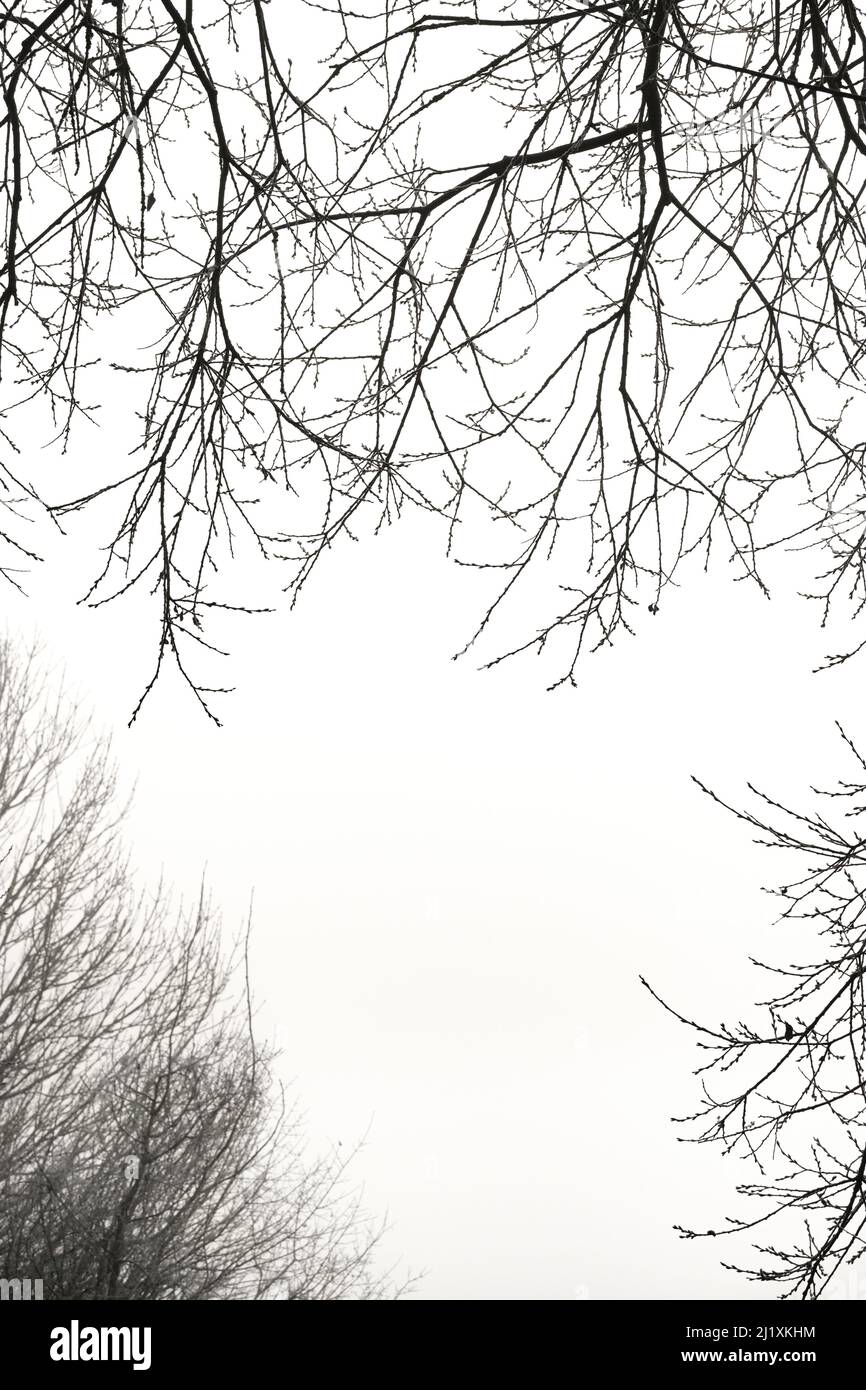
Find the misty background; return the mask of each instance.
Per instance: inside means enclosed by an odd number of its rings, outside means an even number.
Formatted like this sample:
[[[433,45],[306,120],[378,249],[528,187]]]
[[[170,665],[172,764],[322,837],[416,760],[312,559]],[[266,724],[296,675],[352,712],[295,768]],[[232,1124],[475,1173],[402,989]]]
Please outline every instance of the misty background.
[[[812,676],[828,645],[805,601],[765,600],[754,588],[690,565],[691,582],[640,623],[639,635],[585,661],[579,689],[544,690],[543,663],[531,658],[480,672],[472,657],[451,661],[472,620],[477,576],[444,560],[436,526],[414,519],[334,556],[294,609],[231,624],[231,656],[214,670],[236,692],[218,701],[224,728],[215,728],[174,678],[160,682],[131,729],[126,726],[153,658],[145,609],[79,607],[88,571],[81,526],[54,540],[51,562],[28,576],[30,596],[10,599],[8,629],[26,640],[37,630],[57,669],[113,738],[123,784],[136,789],[128,826],[134,868],[192,895],[204,873],[230,933],[241,927],[253,895],[253,982],[260,1032],[283,1048],[282,1075],[301,1098],[314,1144],[367,1142],[353,1169],[372,1212],[390,1217],[385,1258],[425,1275],[415,1296],[438,1299],[761,1297],[766,1290],[719,1267],[747,1246],[677,1238],[673,1223],[718,1227],[725,1212],[743,1209],[733,1190],[748,1166],[680,1140],[668,1117],[698,1108],[694,1041],[639,986],[639,973],[676,1007],[709,1024],[738,1017],[762,992],[747,955],[785,961],[784,934],[760,885],[779,882],[775,859],[691,783],[693,773],[736,802],[747,780],[798,803],[845,765],[834,717],[857,738],[859,663]]]
[[[755,1170],[708,1147],[684,1144],[669,1117],[698,1109],[695,1042],[639,985],[641,973],[673,1006],[708,1024],[748,1015],[763,986],[748,956],[787,963],[784,933],[761,886],[779,882],[775,858],[691,783],[694,774],[736,804],[750,782],[800,807],[811,784],[830,784],[847,759],[833,721],[866,740],[859,696],[863,658],[817,676],[812,669],[842,644],[818,629],[818,609],[797,598],[796,559],[769,563],[770,601],[723,563],[686,563],[655,614],[635,613],[636,635],[581,660],[578,689],[544,689],[563,670],[531,656],[481,672],[474,652],[453,662],[483,613],[491,578],[444,558],[442,525],[418,515],[331,552],[290,613],[278,565],[261,575],[247,554],[249,601],[274,605],[272,615],[213,621],[231,656],[203,667],[209,682],[237,687],[213,702],[224,727],[212,725],[172,671],[159,680],[131,729],[126,724],[154,668],[159,614],[140,591],[96,611],[80,606],[119,503],[110,497],[57,532],[41,524],[33,545],[46,559],[23,577],[26,597],[7,589],[7,630],[28,642],[35,632],[70,689],[94,712],[94,732],[110,731],[123,785],[136,790],[127,825],[132,863],[144,883],[159,879],[192,896],[204,875],[230,934],[241,928],[253,902],[252,980],[259,1032],[282,1047],[282,1077],[304,1104],[312,1144],[365,1145],[353,1166],[371,1213],[389,1215],[386,1260],[423,1275],[415,1296],[434,1299],[726,1298],[763,1296],[767,1290],[719,1267],[721,1259],[747,1260],[747,1241],[679,1240],[673,1225],[720,1227],[727,1212],[744,1212],[734,1188]],[[104,393],[65,456],[44,445],[52,425],[35,422],[26,470],[39,494],[57,503],[130,471],[129,449],[141,435],[129,382],[105,371]],[[490,130],[481,117],[460,131],[460,159],[488,157]],[[538,610],[516,590],[508,621],[520,638],[537,627]],[[854,1269],[840,1295],[866,1295]]]

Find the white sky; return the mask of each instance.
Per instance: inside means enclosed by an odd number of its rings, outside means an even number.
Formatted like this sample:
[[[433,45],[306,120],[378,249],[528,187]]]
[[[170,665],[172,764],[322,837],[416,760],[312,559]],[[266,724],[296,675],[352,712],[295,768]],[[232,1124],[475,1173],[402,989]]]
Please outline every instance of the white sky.
[[[432,535],[410,523],[334,558],[294,612],[237,623],[230,675],[240,688],[221,705],[226,727],[216,730],[171,683],[156,693],[131,731],[124,728],[150,654],[130,611],[76,609],[74,532],[31,599],[11,602],[10,626],[41,634],[113,737],[124,777],[138,786],[130,825],[135,863],[191,892],[203,868],[232,929],[255,891],[254,979],[263,1031],[279,1041],[315,1142],[368,1140],[355,1168],[372,1211],[391,1216],[388,1254],[427,1275],[419,1291],[424,1298],[731,1297],[762,1292],[719,1268],[720,1243],[678,1241],[672,1223],[719,1224],[745,1174],[705,1149],[681,1144],[667,1118],[696,1105],[689,1040],[638,986],[639,972],[698,1017],[731,1020],[754,995],[746,955],[785,951],[759,883],[774,880],[774,864],[688,781],[692,771],[733,797],[748,779],[793,797],[843,766],[831,720],[840,716],[856,734],[860,669],[810,676],[822,649],[808,605],[765,600],[748,588],[691,572],[691,582],[630,640],[586,663],[581,689],[546,694],[537,661],[480,673],[470,660],[448,660],[467,632],[467,578],[439,557]]]
[[[749,1175],[706,1148],[681,1144],[668,1118],[698,1105],[690,1041],[638,985],[638,973],[699,1019],[732,1021],[761,988],[746,964],[748,954],[786,959],[761,882],[774,882],[775,864],[689,782],[692,772],[735,799],[747,780],[795,800],[845,766],[833,718],[859,733],[863,661],[818,677],[810,673],[825,651],[813,608],[801,601],[763,598],[720,566],[708,579],[690,565],[655,619],[642,612],[639,636],[585,661],[580,689],[545,692],[545,673],[533,659],[479,673],[471,656],[451,662],[480,613],[476,576],[442,559],[442,532],[415,520],[329,557],[295,612],[239,621],[229,629],[233,658],[208,673],[239,688],[219,705],[225,727],[217,730],[174,682],[159,687],[131,731],[125,723],[149,674],[154,632],[138,599],[94,613],[75,606],[95,565],[80,524],[50,547],[51,565],[30,578],[31,598],[8,595],[8,627],[25,635],[37,632],[113,740],[124,780],[138,785],[129,823],[134,861],[143,874],[194,892],[203,868],[230,930],[239,927],[255,890],[254,979],[262,1032],[278,1040],[316,1143],[368,1141],[355,1166],[372,1212],[391,1216],[387,1255],[426,1276],[418,1291],[425,1298],[733,1297],[763,1292],[719,1268],[720,1242],[678,1240],[672,1224],[718,1225],[737,1205],[735,1184]],[[123,388],[107,377],[103,433],[82,445],[107,475],[126,469]],[[25,460],[51,472],[45,495],[66,498],[83,488],[77,459]]]

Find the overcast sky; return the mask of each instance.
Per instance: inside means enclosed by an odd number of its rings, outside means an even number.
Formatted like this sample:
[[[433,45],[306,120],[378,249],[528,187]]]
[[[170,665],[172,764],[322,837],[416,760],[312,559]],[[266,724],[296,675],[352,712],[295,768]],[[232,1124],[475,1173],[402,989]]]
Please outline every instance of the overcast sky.
[[[720,1226],[727,1212],[744,1212],[734,1188],[753,1174],[707,1147],[684,1144],[670,1117],[698,1108],[694,1042],[639,985],[641,973],[675,1006],[710,1023],[736,1021],[762,991],[746,957],[788,958],[762,883],[779,882],[774,861],[692,784],[692,773],[735,801],[749,781],[799,803],[846,766],[834,719],[866,742],[861,693],[865,657],[830,673],[812,673],[833,642],[785,574],[770,602],[719,562],[707,577],[696,562],[682,567],[655,615],[639,612],[636,635],[582,662],[579,689],[545,690],[553,671],[532,657],[482,672],[472,654],[453,662],[483,611],[484,577],[445,560],[442,526],[411,514],[392,529],[329,554],[292,613],[271,573],[272,616],[236,620],[222,630],[232,654],[205,674],[237,690],[216,703],[224,727],[215,727],[176,680],[160,682],[131,729],[126,723],[151,672],[158,629],[144,593],[94,612],[76,604],[98,566],[93,541],[110,535],[98,512],[34,543],[49,559],[27,578],[28,597],[8,592],[7,626],[25,639],[35,634],[112,740],[124,785],[136,788],[128,825],[133,861],[147,882],[160,877],[191,895],[205,873],[229,933],[240,928],[254,894],[253,978],[260,1032],[281,1046],[283,1075],[305,1108],[311,1145],[366,1143],[354,1166],[371,1212],[391,1220],[385,1255],[402,1271],[425,1272],[417,1295],[433,1299],[753,1297],[765,1291],[720,1268],[724,1258],[748,1262],[748,1246],[678,1239],[673,1225]],[[139,438],[126,383],[105,371],[104,395],[66,457],[42,448],[50,422],[25,460],[28,478],[52,501],[83,492],[94,468],[102,479],[122,477]],[[483,119],[474,119],[456,132],[461,161],[490,148]],[[518,640],[537,628],[538,613],[519,608],[508,619]]]
[[[151,654],[133,609],[90,612],[74,605],[81,562],[74,527],[49,575],[32,577],[31,598],[11,601],[10,626],[26,635],[36,630],[113,739],[124,780],[138,785],[129,830],[139,870],[193,892],[203,868],[231,931],[255,892],[254,979],[261,1031],[279,1041],[314,1143],[368,1141],[355,1167],[372,1211],[391,1218],[388,1255],[426,1276],[418,1292],[427,1298],[602,1298],[758,1296],[762,1291],[719,1268],[719,1242],[678,1240],[674,1222],[712,1225],[736,1206],[734,1183],[748,1175],[707,1148],[682,1144],[668,1118],[696,1107],[692,1042],[638,985],[641,972],[675,1004],[708,1021],[731,1020],[757,995],[745,956],[785,953],[760,883],[774,881],[774,863],[689,782],[692,772],[734,797],[748,779],[795,798],[843,766],[833,717],[857,731],[859,668],[811,676],[823,648],[810,608],[699,573],[630,639],[586,662],[580,689],[547,693],[536,660],[486,671],[450,657],[467,633],[469,581],[441,557],[433,529],[410,522],[334,558],[294,611],[235,624],[233,654],[220,673],[237,683],[217,730],[170,680],[156,691],[132,729],[125,728]]]

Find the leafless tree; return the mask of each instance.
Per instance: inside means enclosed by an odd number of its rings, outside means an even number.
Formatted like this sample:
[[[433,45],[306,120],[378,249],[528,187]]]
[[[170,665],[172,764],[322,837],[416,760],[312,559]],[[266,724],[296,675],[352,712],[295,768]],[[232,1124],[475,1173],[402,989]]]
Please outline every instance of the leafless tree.
[[[192,913],[173,912],[164,892],[149,898],[137,892],[123,853],[115,784],[106,747],[93,741],[62,696],[46,705],[38,659],[20,661],[6,643],[0,649],[0,993],[0,1269],[5,1277],[42,1278],[46,1297],[95,1299],[374,1298],[395,1291],[373,1270],[380,1229],[367,1222],[340,1153],[317,1158],[306,1150],[299,1116],[286,1103],[273,1073],[273,1054],[254,1039],[245,935],[232,953],[224,950],[219,923],[203,896]]]
[[[555,679],[573,679],[578,655],[656,613],[685,560],[720,550],[739,576],[766,585],[767,550],[787,544],[806,552],[802,581],[822,608],[860,613],[864,600],[863,328],[866,323],[861,197],[866,169],[866,33],[854,0],[693,0],[523,0],[311,6],[305,50],[293,11],[258,0],[11,1],[0,40],[6,150],[0,332],[7,427],[49,403],[61,448],[78,420],[94,419],[111,370],[142,386],[134,460],[122,467],[112,447],[93,482],[49,503],[55,520],[95,506],[111,542],[88,599],[96,604],[148,585],[158,600],[158,671],[173,659],[207,706],[211,695],[194,660],[221,608],[255,609],[248,570],[227,565],[239,551],[281,559],[294,598],[327,552],[411,509],[439,516],[450,555],[493,572],[473,643],[520,585],[531,599],[533,630],[499,642],[494,655],[552,647]],[[9,578],[17,580],[34,485],[10,438],[5,462]],[[301,61],[333,34],[335,49],[296,86],[287,55]],[[859,648],[856,634],[832,662]]]
[[[746,1266],[732,1257],[725,1266],[781,1288],[782,1296],[814,1299],[837,1292],[845,1279],[856,1280],[866,1266],[858,1266],[866,1251],[866,860],[866,762],[843,733],[854,771],[803,813],[787,808],[753,788],[753,809],[728,808],[752,829],[758,842],[785,856],[785,884],[769,889],[781,902],[780,922],[802,956],[788,965],[754,962],[774,979],[774,987],[748,1021],[708,1026],[686,1017],[664,1000],[664,1007],[694,1032],[707,1059],[698,1069],[702,1090],[701,1109],[685,1119],[685,1137],[747,1160],[755,1175],[737,1190],[752,1201],[752,1214],[735,1215],[709,1230],[679,1228],[686,1238],[719,1237],[736,1246],[743,1235],[752,1236],[755,1262]]]

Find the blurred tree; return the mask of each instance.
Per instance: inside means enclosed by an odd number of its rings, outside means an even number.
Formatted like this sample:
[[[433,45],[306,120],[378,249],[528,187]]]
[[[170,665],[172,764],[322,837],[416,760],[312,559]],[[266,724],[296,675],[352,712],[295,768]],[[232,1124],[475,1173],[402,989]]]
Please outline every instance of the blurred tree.
[[[107,752],[63,697],[50,702],[43,693],[44,673],[35,657],[20,661],[6,642],[0,646],[0,964],[0,1275],[43,1280],[45,1297],[90,1299],[375,1298],[396,1292],[373,1270],[380,1230],[368,1223],[347,1180],[348,1157],[308,1157],[298,1119],[287,1106],[272,1074],[273,1056],[254,1039],[244,939],[229,957],[222,948],[219,925],[203,896],[192,913],[173,913],[162,891],[150,900],[136,894],[121,845],[122,813]]]

